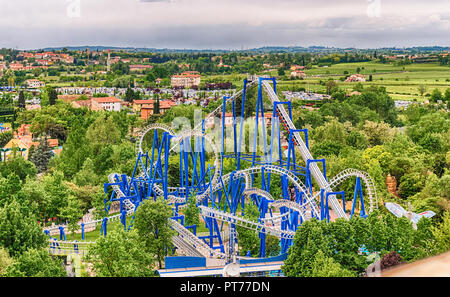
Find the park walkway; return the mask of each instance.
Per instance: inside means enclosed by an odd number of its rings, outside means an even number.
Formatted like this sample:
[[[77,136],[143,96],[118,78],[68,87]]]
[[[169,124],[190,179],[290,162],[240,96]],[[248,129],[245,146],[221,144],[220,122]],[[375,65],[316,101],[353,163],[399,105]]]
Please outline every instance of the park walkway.
[[[399,265],[386,270],[381,273],[381,277],[450,277],[450,252],[447,252],[440,255],[420,260],[412,263]]]

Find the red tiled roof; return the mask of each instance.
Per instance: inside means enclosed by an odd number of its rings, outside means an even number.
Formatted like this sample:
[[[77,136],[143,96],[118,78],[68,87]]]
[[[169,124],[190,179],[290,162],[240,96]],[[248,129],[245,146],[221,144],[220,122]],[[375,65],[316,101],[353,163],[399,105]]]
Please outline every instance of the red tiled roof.
[[[121,100],[115,97],[95,97],[91,99],[99,103],[116,103],[121,102]]]
[[[153,66],[151,65],[135,64],[137,65],[131,65],[128,67],[133,68],[153,68]]]
[[[47,142],[50,148],[57,147],[58,147],[59,144],[58,139],[47,139]],[[31,142],[30,144],[30,148],[32,146],[39,146],[39,142]]]
[[[154,100],[148,99],[144,100],[135,100],[134,99],[133,104],[153,104],[154,102]]]
[[[191,77],[193,78],[202,77],[198,74],[194,74],[182,73],[184,74],[176,75],[171,76],[174,78],[180,78]]]
[[[162,109],[166,109],[170,108],[175,105],[176,105],[176,103],[172,101],[168,100],[169,101],[160,101],[160,108]]]

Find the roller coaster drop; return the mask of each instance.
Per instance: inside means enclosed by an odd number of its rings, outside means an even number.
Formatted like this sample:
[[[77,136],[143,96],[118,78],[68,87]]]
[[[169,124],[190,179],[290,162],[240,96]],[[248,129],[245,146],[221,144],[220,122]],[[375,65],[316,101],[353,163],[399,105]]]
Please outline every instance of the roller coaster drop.
[[[189,256],[223,259],[230,262],[233,256],[242,259],[249,258],[249,254],[240,256],[236,246],[238,242],[237,225],[259,232],[260,243],[259,258],[266,257],[265,244],[267,234],[280,238],[281,254],[285,254],[292,243],[295,232],[305,221],[314,218],[328,221],[335,218],[349,219],[355,212],[359,202],[359,216],[366,217],[377,205],[376,190],[373,181],[367,173],[354,169],[346,169],[329,181],[326,176],[325,159],[313,159],[309,149],[307,129],[297,130],[292,121],[291,103],[279,101],[276,91],[276,79],[266,77],[254,77],[244,80],[244,88],[231,97],[224,97],[222,104],[192,129],[177,133],[164,124],[153,124],[142,130],[136,143],[137,160],[132,176],[111,173],[104,187],[107,194],[110,187],[113,191],[110,198],[105,200],[105,209],[108,213],[112,201],[120,202],[120,214],[99,220],[82,224],[82,238],[86,225],[101,224],[101,233],[106,236],[108,220],[119,219],[127,230],[132,227],[135,211],[143,200],[163,197],[173,208],[173,216],[169,221],[170,225],[177,233],[172,239],[174,246],[183,254]],[[243,117],[237,117],[236,108],[240,108],[243,116],[247,90],[258,85],[255,124],[252,154],[242,154],[244,125]],[[181,211],[186,205],[194,199],[209,235],[196,236],[196,226],[186,226]],[[205,121],[221,115],[221,150],[205,132]],[[357,179],[350,214],[345,211],[345,192],[335,192],[337,186],[352,177]],[[227,108],[232,110],[233,150],[232,154],[225,154],[225,118]],[[268,137],[264,118],[263,91],[267,93],[273,107],[271,126],[270,145],[266,145]],[[169,156],[175,156],[179,155],[179,187],[169,186]],[[54,249],[69,244],[78,248],[83,242],[65,242],[64,227],[59,226],[60,240],[50,238],[50,246]],[[259,215],[258,221],[249,220],[244,216],[246,203],[252,203],[258,207]],[[280,176],[282,193],[275,197],[271,194],[271,176]],[[223,159],[232,159],[237,166],[234,171],[224,174]],[[263,155],[257,155],[257,135],[262,133],[263,143]],[[145,151],[143,145],[150,142],[143,138],[147,135],[153,138],[151,150]],[[300,153],[306,166],[298,166],[295,151]],[[241,169],[241,160],[252,162],[249,168]],[[283,134],[288,143],[287,149],[282,147],[281,141]],[[227,225],[229,238],[227,245],[223,237]],[[314,192],[313,178],[321,191]],[[128,215],[133,218],[127,227],[126,219]],[[214,159],[212,165],[208,160],[212,155]],[[45,233],[50,234],[51,228],[46,228]],[[336,196],[342,196],[342,205]],[[363,197],[363,183],[365,187],[365,197]]]

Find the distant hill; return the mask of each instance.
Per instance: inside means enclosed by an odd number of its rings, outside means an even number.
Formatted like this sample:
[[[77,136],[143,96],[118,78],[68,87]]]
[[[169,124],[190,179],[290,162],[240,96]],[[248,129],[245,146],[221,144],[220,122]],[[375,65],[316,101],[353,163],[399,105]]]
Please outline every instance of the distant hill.
[[[50,47],[39,50],[49,51],[66,49],[70,51],[76,51],[89,49],[91,51],[101,51],[110,49],[114,51],[141,52],[166,53],[218,53],[237,52],[260,53],[334,53],[357,52],[371,52],[375,51],[380,52],[391,52],[402,53],[406,52],[410,53],[429,52],[437,52],[450,51],[450,47],[434,46],[427,46],[403,48],[390,47],[369,49],[347,48],[340,48],[320,46],[311,46],[307,47],[295,46],[270,46],[241,50],[209,49],[188,49],[146,48],[124,47],[92,46],[85,46]]]
[[[87,48],[91,51],[99,51],[108,50],[119,51],[121,50],[129,52],[145,52],[168,53],[178,53],[201,52],[231,52],[228,50],[219,50],[197,49],[171,49],[163,48],[165,49],[151,48],[145,48],[123,47],[119,47],[97,46],[69,46],[65,47],[51,47],[40,49],[38,50],[50,51],[57,50],[61,50],[65,48],[69,51],[75,51],[86,50]]]

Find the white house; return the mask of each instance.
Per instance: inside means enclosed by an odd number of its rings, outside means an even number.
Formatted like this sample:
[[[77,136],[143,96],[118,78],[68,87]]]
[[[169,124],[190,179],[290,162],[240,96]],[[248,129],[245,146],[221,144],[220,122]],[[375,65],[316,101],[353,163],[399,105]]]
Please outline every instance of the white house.
[[[95,97],[91,99],[91,109],[96,110],[101,110],[101,109],[109,111],[121,111],[122,106],[121,104],[121,100],[115,97]]]

